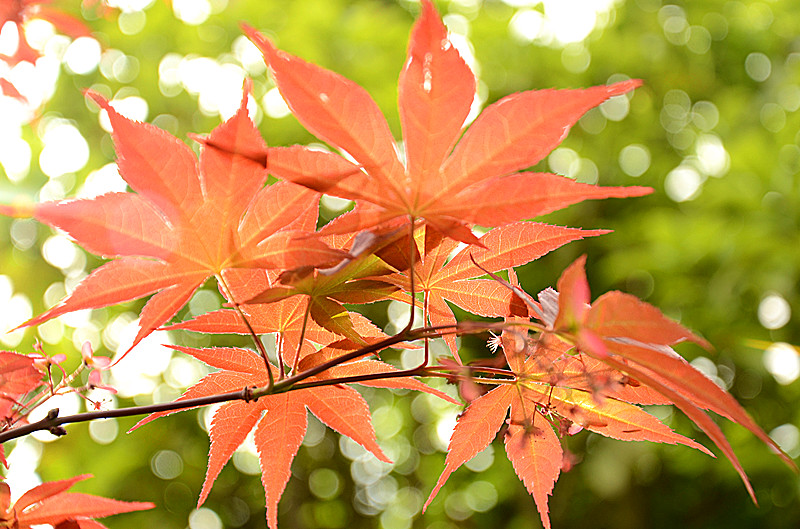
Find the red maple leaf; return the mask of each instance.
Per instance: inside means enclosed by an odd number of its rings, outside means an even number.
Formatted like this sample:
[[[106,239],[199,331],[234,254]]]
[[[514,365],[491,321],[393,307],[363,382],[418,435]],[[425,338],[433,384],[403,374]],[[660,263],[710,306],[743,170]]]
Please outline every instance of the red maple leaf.
[[[747,477],[730,444],[720,428],[704,410],[710,410],[747,428],[779,455],[790,468],[797,470],[795,463],[756,423],[733,397],[674,351],[669,346],[684,341],[692,341],[710,349],[708,342],[666,317],[656,308],[626,293],[615,291],[605,293],[590,305],[590,292],[584,269],[585,256],[577,260],[565,270],[558,282],[559,292],[556,296],[557,311],[546,312],[542,320],[550,331],[577,345],[578,349],[619,372],[631,377],[662,395],[687,415],[717,446],[730,461],[740,476],[755,503],[755,495]]]
[[[689,446],[711,454],[701,445],[675,432],[634,404],[617,398],[597,399],[591,390],[575,387],[574,378],[565,373],[554,374],[560,369],[554,362],[544,362],[541,356],[548,354],[548,350],[538,346],[521,354],[526,348],[516,350],[509,342],[514,343],[514,337],[508,338],[504,335],[503,348],[516,379],[494,389],[472,401],[459,418],[450,440],[444,470],[425,505],[427,507],[452,473],[489,445],[503,424],[509,425],[504,438],[506,452],[516,472],[534,499],[544,527],[550,528],[547,502],[562,468],[563,452],[558,435],[568,435],[573,424],[611,438],[622,440],[644,440]],[[582,378],[589,380],[596,375],[591,368],[585,366],[581,373]],[[561,356],[557,354],[550,361]]]
[[[0,351],[0,429],[7,427],[19,419],[17,412],[18,408],[22,408],[24,403],[19,400],[31,391],[42,385],[43,373],[37,368],[33,357],[9,351]],[[7,466],[4,451],[4,447],[0,444],[0,463]]]
[[[278,50],[267,38],[248,26],[243,29],[262,51],[277,86],[298,121],[318,137],[352,156],[354,164],[337,155],[298,146],[272,149],[267,165],[272,174],[322,192],[362,202],[357,215],[351,215],[348,222],[338,222],[334,228],[340,233],[371,227],[399,217],[422,219],[448,236],[469,243],[478,242],[469,225],[496,226],[541,215],[587,199],[639,196],[652,191],[644,187],[604,188],[579,183],[559,175],[521,171],[537,163],[565,138],[566,132],[585,112],[613,96],[624,94],[641,84],[635,80],[581,90],[542,90],[513,94],[486,108],[458,142],[475,95],[475,76],[449,40],[446,29],[430,0],[424,0],[421,14],[412,31],[407,59],[399,80],[399,103],[406,163],[402,161],[384,117],[371,97],[358,85],[334,73]]]
[[[547,500],[562,469],[563,451],[558,437],[572,434],[584,429],[619,440],[642,440],[690,446],[713,456],[705,447],[676,433],[641,409],[637,404],[675,404],[711,438],[733,464],[754,501],[753,490],[727,439],[705,410],[711,410],[748,428],[780,455],[791,468],[796,469],[794,463],[756,424],[731,396],[668,347],[687,339],[708,347],[707,342],[665,316],[654,307],[622,292],[609,292],[591,304],[583,257],[565,269],[558,283],[560,293],[550,288],[539,294],[539,304],[521,291],[512,270],[508,281],[492,276],[522,298],[544,326],[529,326],[520,318],[507,318],[508,328],[494,344],[502,346],[513,377],[499,382],[497,387],[473,400],[459,418],[450,441],[444,470],[426,503],[426,508],[452,473],[491,443],[499,429],[506,423],[505,448],[516,472],[534,498],[544,526],[550,528]],[[543,331],[534,341],[528,338],[528,327]]]
[[[224,270],[239,267],[282,269],[337,262],[345,253],[331,249],[315,238],[304,237],[296,230],[309,216],[316,217],[319,194],[286,181],[265,187],[267,176],[263,166],[267,148],[247,113],[247,89],[237,113],[201,140],[204,146],[198,162],[186,144],[152,125],[131,121],[117,113],[107,101],[95,93],[88,93],[110,115],[120,174],[136,193],[108,193],[95,198],[41,203],[31,208],[0,206],[1,213],[19,216],[31,214],[40,221],[63,230],[87,250],[105,257],[116,257],[87,276],[67,298],[23,325],[34,325],[68,312],[110,305],[156,293],[142,310],[139,330],[134,345],[173,316],[211,275],[221,280]]]
[[[66,492],[74,483],[92,477],[91,475],[82,475],[70,479],[43,483],[24,493],[14,505],[10,505],[10,488],[6,482],[0,483],[0,527],[7,527],[17,529],[26,529],[48,523],[58,529],[105,529],[105,526],[91,518],[154,508],[154,504],[147,502],[125,502],[87,494]]]
[[[207,474],[198,502],[198,507],[205,501],[220,471],[254,427],[254,438],[258,451],[266,497],[268,526],[277,529],[277,505],[291,474],[290,467],[305,434],[307,425],[306,408],[324,423],[341,434],[348,436],[382,461],[389,462],[376,441],[367,403],[356,390],[348,386],[336,384],[304,389],[262,397],[255,402],[232,402],[221,406],[214,415],[209,433],[211,441]],[[263,359],[253,351],[234,348],[199,349],[174,346],[176,350],[186,353],[221,371],[208,375],[184,393],[178,400],[213,395],[250,386],[265,387],[269,382]],[[308,382],[334,377],[382,373],[394,371],[393,366],[371,359],[342,364],[315,377],[308,378]],[[426,391],[456,403],[450,397],[409,377],[382,380],[364,381],[365,385]],[[334,348],[308,356],[299,364],[302,371],[329,359]],[[134,429],[155,419],[175,412],[163,412],[150,415],[137,424]]]
[[[242,305],[251,328],[259,335],[273,333],[278,333],[278,347],[284,356],[284,360],[290,363],[298,348],[301,334],[306,340],[322,346],[341,340],[341,336],[319,325],[312,319],[305,319],[309,299],[298,297],[291,297],[273,303]],[[248,335],[250,330],[236,311],[227,309],[222,309],[197,316],[190,320],[165,327],[166,330],[179,329],[202,333],[219,334],[231,333]],[[388,337],[369,320],[359,313],[348,312],[355,334],[365,340],[362,344]]]
[[[0,351],[0,420],[10,419],[8,414],[17,399],[41,385],[43,373],[37,368],[33,357],[9,351]]]

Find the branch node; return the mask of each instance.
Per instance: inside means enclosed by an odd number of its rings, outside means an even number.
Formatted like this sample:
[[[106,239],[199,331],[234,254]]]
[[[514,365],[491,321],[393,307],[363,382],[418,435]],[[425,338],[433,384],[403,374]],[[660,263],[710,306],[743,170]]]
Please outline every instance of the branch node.
[[[49,433],[50,433],[55,436],[64,436],[68,433],[67,432],[63,426],[53,426],[48,429]]]
[[[254,391],[258,386],[252,385],[254,386],[247,386],[242,390],[243,394],[243,400],[246,402],[256,402],[259,397],[254,395]]]
[[[46,416],[46,420],[53,420],[57,418],[59,414],[59,408],[54,408],[49,410]]]

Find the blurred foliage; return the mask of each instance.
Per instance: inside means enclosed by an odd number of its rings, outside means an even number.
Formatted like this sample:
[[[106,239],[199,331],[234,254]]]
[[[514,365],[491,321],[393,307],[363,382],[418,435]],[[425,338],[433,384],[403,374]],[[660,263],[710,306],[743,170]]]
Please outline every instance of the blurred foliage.
[[[589,112],[572,131],[559,150],[538,166],[606,185],[652,185],[651,197],[584,204],[547,216],[549,222],[589,228],[614,228],[613,234],[572,244],[521,269],[519,278],[530,293],[554,284],[562,268],[582,252],[589,255],[588,272],[594,295],[616,288],[636,294],[709,339],[718,349],[699,362],[720,379],[768,432],[781,425],[792,455],[800,453],[791,425],[800,425],[800,382],[781,384],[764,368],[763,351],[748,346],[746,339],[800,343],[798,277],[800,222],[800,4],[787,0],[765,2],[628,0],[614,2],[597,17],[595,29],[581,42],[566,44],[530,33],[554,2],[488,0],[437,2],[447,24],[470,45],[480,77],[480,95],[486,104],[514,91],[553,87],[584,87],[633,76],[645,81],[632,97]],[[271,83],[259,62],[241,62],[241,20],[274,37],[282,48],[338,72],[367,88],[399,137],[395,82],[403,63],[408,32],[419,6],[408,0],[203,0],[211,15],[198,24],[183,23],[174,14],[185,2],[152,2],[143,10],[100,15],[90,6],[82,9],[104,51],[100,67],[79,75],[63,67],[51,98],[20,134],[33,152],[30,168],[10,181],[0,168],[0,197],[33,196],[48,183],[51,197],[72,196],[89,174],[114,160],[113,145],[81,91],[89,86],[114,99],[136,96],[147,102],[146,118],[181,138],[211,130],[221,119],[213,109],[198,110],[206,96],[195,84],[190,90],[174,76],[191,59],[205,57],[254,77],[259,127],[270,145],[316,142],[292,117],[273,117],[265,110]],[[394,469],[375,466],[332,432],[313,427],[294,464],[292,477],[279,509],[283,529],[306,527],[465,528],[490,526],[520,528],[539,524],[532,499],[513,475],[499,443],[453,477],[424,516],[418,512],[443,466],[442,441],[436,433],[458,411],[422,396],[368,390],[380,442],[397,462]],[[550,504],[554,528],[593,527],[779,528],[800,527],[800,482],[749,433],[721,421],[754,484],[760,507],[753,506],[731,466],[683,447],[617,442],[584,433],[568,440],[570,448],[582,462],[558,481]],[[191,410],[124,436],[133,421],[121,421],[114,441],[100,447],[86,425],[70,426],[67,438],[43,445],[38,473],[45,481],[90,472],[97,477],[75,488],[115,498],[157,502],[158,510],[121,516],[108,522],[113,529],[154,525],[165,528],[265,527],[263,489],[253,469],[252,454],[238,454],[221,474],[205,507],[215,512],[193,511],[204,474],[208,439],[200,430],[203,414]],[[76,257],[65,272],[42,259],[42,246],[51,234],[31,221],[0,218],[0,269],[16,295],[24,295],[38,314],[100,261],[92,256]],[[38,337],[49,352],[65,352],[76,365],[81,341],[92,340],[99,354],[113,354],[116,344],[108,329],[141,307],[133,303],[9,338],[5,346],[27,352]],[[79,170],[49,179],[38,164],[46,125],[59,117],[70,121],[91,146],[88,162]],[[775,330],[759,322],[759,304],[772,293],[786,300],[793,316]],[[679,431],[704,441],[677,412],[653,410]],[[179,390],[155,375],[155,397],[174,398]],[[176,333],[172,342],[203,346],[209,339]],[[479,340],[464,340],[479,355],[487,354]],[[235,338],[214,337],[215,343],[247,344]],[[689,346],[680,351],[692,360],[702,352]],[[57,2],[78,14],[78,0]],[[206,306],[207,296],[179,317]],[[589,8],[575,1],[574,16]],[[384,318],[385,305],[368,309]]]

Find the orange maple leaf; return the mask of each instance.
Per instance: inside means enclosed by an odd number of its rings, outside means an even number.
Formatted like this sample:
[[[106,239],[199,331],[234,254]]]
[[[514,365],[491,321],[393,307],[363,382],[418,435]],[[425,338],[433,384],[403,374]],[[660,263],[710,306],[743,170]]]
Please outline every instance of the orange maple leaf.
[[[559,293],[553,292],[557,306],[544,315],[542,321],[549,330],[577,346],[580,351],[619,372],[627,375],[662,395],[687,415],[717,446],[729,460],[739,474],[752,499],[757,502],[751,484],[730,444],[720,428],[704,410],[710,410],[747,428],[773,450],[792,469],[797,470],[796,464],[756,423],[733,397],[674,351],[669,346],[688,340],[710,349],[708,342],[665,316],[656,308],[628,294],[617,291],[606,292],[590,305],[590,292],[584,269],[585,255],[566,268],[558,282]]]
[[[81,493],[65,492],[76,482],[92,477],[91,475],[82,475],[70,479],[43,483],[24,493],[14,505],[10,505],[10,489],[7,483],[0,481],[0,527],[10,527],[16,529],[26,529],[48,523],[58,529],[76,528],[91,529],[105,529],[105,526],[91,519],[115,514],[154,508],[154,504],[147,502],[127,502]]]
[[[504,332],[503,349],[515,378],[472,401],[459,418],[450,440],[444,470],[425,505],[427,507],[452,473],[491,443],[497,432],[505,422],[508,426],[504,439],[506,452],[517,474],[533,497],[545,528],[550,529],[548,498],[562,470],[563,452],[559,438],[584,428],[599,434],[619,440],[638,441],[643,440],[673,444],[682,444],[713,455],[702,445],[677,433],[631,402],[654,402],[647,393],[611,393],[612,397],[598,399],[594,389],[579,387],[602,373],[605,366],[598,363],[575,368],[574,357],[564,356],[558,348],[554,351],[540,345],[515,347],[517,336],[507,337]]]
[[[211,441],[207,474],[198,502],[198,507],[205,501],[219,473],[250,432],[255,428],[254,438],[258,451],[266,497],[268,526],[277,529],[277,505],[291,474],[290,467],[305,434],[307,426],[307,409],[324,423],[341,434],[348,436],[382,461],[390,462],[377,443],[367,403],[356,390],[348,386],[337,384],[297,390],[261,397],[255,402],[233,402],[222,405],[215,413],[209,433]],[[173,346],[178,350],[222,371],[208,375],[185,392],[177,401],[211,395],[250,386],[264,387],[269,381],[263,359],[252,350],[233,348],[201,349]],[[327,378],[388,372],[397,370],[381,361],[361,360],[340,365],[306,381],[323,380]],[[457,404],[452,398],[410,377],[363,381],[364,385],[425,391]],[[304,370],[330,358],[330,352],[324,349],[307,357],[300,364],[300,369]],[[175,412],[162,412],[150,415],[135,425],[134,429],[156,419]]]
[[[325,230],[354,231],[382,224],[398,217],[422,219],[449,237],[472,244],[478,241],[470,230],[471,223],[492,227],[535,217],[587,199],[640,196],[652,191],[645,187],[605,188],[580,183],[556,174],[519,172],[535,164],[563,140],[570,127],[586,112],[609,98],[626,93],[641,83],[635,80],[581,90],[542,90],[513,94],[486,108],[458,142],[475,96],[475,77],[449,39],[444,25],[429,0],[423,0],[421,14],[412,31],[407,59],[399,80],[399,104],[406,163],[402,161],[386,121],[372,98],[358,85],[334,73],[278,50],[269,40],[248,25],[243,29],[262,51],[278,88],[297,119],[315,135],[352,156],[354,164],[337,155],[297,146],[271,149],[268,167],[272,174],[322,192],[361,202],[358,214]]]
[[[120,174],[136,193],[109,193],[94,198],[41,203],[27,209],[0,205],[0,213],[19,216],[30,214],[42,222],[65,231],[84,248],[96,254],[116,258],[93,271],[66,299],[22,325],[35,325],[62,314],[81,309],[101,307],[154,294],[141,312],[140,329],[133,346],[172,317],[210,276],[222,277],[224,270],[240,267],[278,269],[335,263],[346,254],[296,230],[309,217],[316,217],[319,194],[286,181],[265,187],[267,176],[262,163],[268,149],[247,113],[246,104],[249,90],[245,90],[241,105],[235,115],[200,140],[204,146],[198,162],[190,149],[182,142],[152,125],[131,121],[116,112],[108,102],[93,91],[88,94],[108,113],[113,130]]]

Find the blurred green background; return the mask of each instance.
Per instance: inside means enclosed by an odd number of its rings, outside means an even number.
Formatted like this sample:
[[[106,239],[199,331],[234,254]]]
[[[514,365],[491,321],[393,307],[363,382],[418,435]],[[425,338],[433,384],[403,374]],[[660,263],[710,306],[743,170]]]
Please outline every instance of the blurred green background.
[[[559,148],[537,167],[603,185],[649,185],[656,191],[649,197],[581,204],[543,219],[564,225],[615,229],[614,233],[567,246],[519,270],[522,283],[532,294],[554,283],[565,265],[586,252],[593,296],[614,288],[638,295],[710,340],[717,349],[709,354],[691,346],[679,349],[698,367],[721,382],[793,457],[800,455],[800,364],[796,350],[780,343],[800,344],[798,283],[800,200],[800,4],[791,0],[756,2],[709,0],[670,3],[657,0],[454,0],[436,2],[456,42],[479,75],[479,98],[484,105],[518,90],[593,86],[630,77],[643,79],[645,86],[589,112]],[[242,20],[274,38],[280,47],[340,73],[368,89],[399,137],[395,82],[404,61],[407,36],[420,5],[409,0],[118,0],[107,14],[95,3],[63,0],[53,5],[87,19],[95,39],[70,40],[44,21],[28,20],[25,32],[44,55],[35,66],[0,63],[0,75],[15,83],[31,104],[0,96],[0,200],[59,199],[125,188],[115,171],[113,142],[80,91],[90,87],[117,101],[128,116],[152,122],[185,140],[188,132],[207,133],[238,106],[244,76],[254,78],[258,126],[270,145],[316,142],[285,110],[259,56],[238,30]],[[380,443],[396,462],[393,468],[363,456],[363,450],[313,421],[278,511],[281,528],[382,527],[386,528],[539,527],[535,506],[506,459],[500,440],[454,475],[424,515],[418,512],[443,467],[445,446],[457,411],[426,396],[367,390]],[[584,433],[569,439],[569,447],[583,461],[558,481],[550,505],[553,527],[795,528],[800,526],[800,481],[745,429],[720,421],[756,488],[759,507],[753,506],[730,464],[682,447],[619,442]],[[112,528],[142,527],[209,529],[265,526],[263,491],[252,446],[241,449],[222,473],[202,510],[195,506],[205,471],[208,438],[201,429],[208,414],[191,410],[125,435],[133,420],[76,425],[58,442],[30,438],[11,446],[9,479],[16,483],[60,479],[87,472],[96,476],[75,489],[118,498],[156,502],[158,510],[119,516],[105,522]],[[76,249],[69,240],[30,220],[0,218],[0,329],[7,330],[55,303],[101,260]],[[111,356],[126,343],[142,301],[63,317],[40,327],[1,335],[2,347],[28,352],[38,338],[49,353],[67,353],[67,366],[78,365],[80,343],[91,340],[98,354]],[[112,375],[121,391],[117,406],[171,399],[205,372],[202,368],[157,346],[162,342],[207,346],[211,339],[188,334],[160,334]],[[214,285],[208,285],[179,316],[185,318],[220,306]],[[652,411],[681,433],[709,443],[679,413],[659,408]],[[84,406],[77,397],[59,404],[64,411]],[[216,336],[213,344],[247,344],[244,340]],[[465,340],[464,346],[484,355],[480,340]],[[370,310],[385,324],[385,305]],[[4,28],[0,54],[10,41]]]

